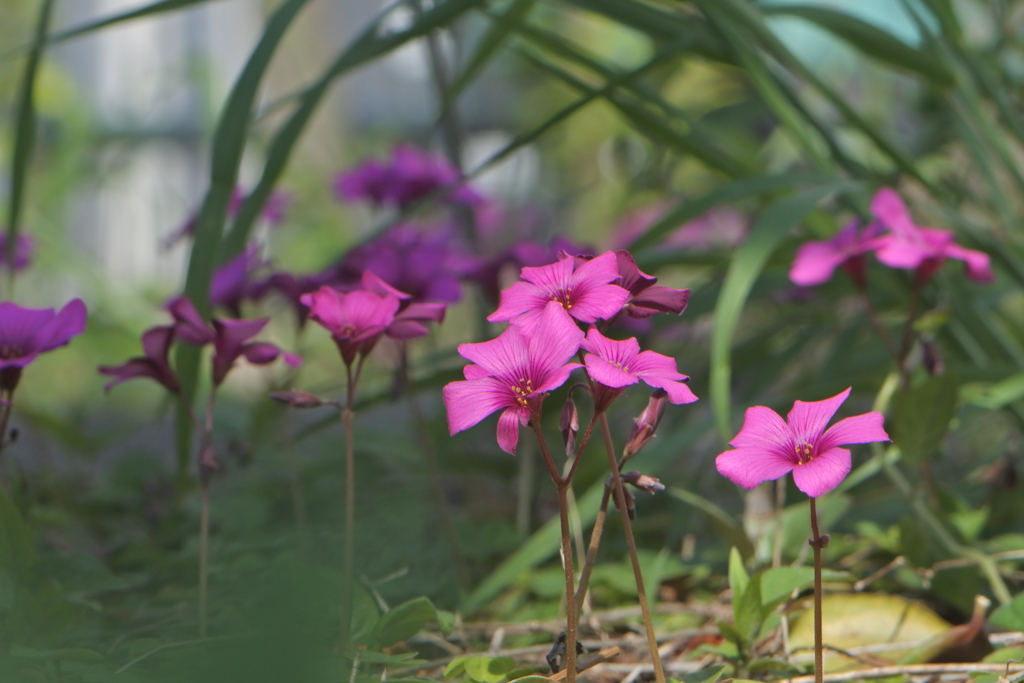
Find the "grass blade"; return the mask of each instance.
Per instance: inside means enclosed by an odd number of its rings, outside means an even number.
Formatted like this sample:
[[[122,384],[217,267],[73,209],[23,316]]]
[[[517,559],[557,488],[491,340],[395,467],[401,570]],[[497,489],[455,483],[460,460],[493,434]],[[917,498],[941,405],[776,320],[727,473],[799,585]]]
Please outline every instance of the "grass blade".
[[[64,41],[124,22],[170,11],[185,9],[192,6],[209,2],[214,0],[162,0],[140,8],[91,22],[87,24],[54,34],[49,40],[50,44]]]
[[[53,0],[42,0],[35,30],[33,42],[28,55],[19,90],[18,112],[14,123],[10,193],[8,211],[6,257],[8,263],[14,263],[17,237],[19,231],[29,164],[30,164],[35,141],[36,123],[34,100],[35,79],[44,48],[53,4]],[[10,267],[9,272],[12,279],[16,270]]]
[[[450,23],[467,11],[481,4],[483,0],[447,0],[422,13],[408,29],[394,34],[378,35],[382,20],[389,10],[382,13],[345,49],[321,77],[301,96],[298,106],[289,118],[278,130],[271,141],[260,180],[241,206],[224,241],[221,257],[226,260],[239,253],[244,247],[261,210],[287,164],[292,150],[328,89],[335,79],[363,64],[386,54],[412,40]]]
[[[773,251],[788,231],[809,213],[822,198],[842,185],[838,183],[828,187],[818,187],[778,200],[762,213],[746,241],[737,250],[729,266],[715,310],[711,343],[711,367],[709,385],[710,398],[720,436],[726,443],[731,436],[730,411],[731,350],[736,326],[750,291]]]

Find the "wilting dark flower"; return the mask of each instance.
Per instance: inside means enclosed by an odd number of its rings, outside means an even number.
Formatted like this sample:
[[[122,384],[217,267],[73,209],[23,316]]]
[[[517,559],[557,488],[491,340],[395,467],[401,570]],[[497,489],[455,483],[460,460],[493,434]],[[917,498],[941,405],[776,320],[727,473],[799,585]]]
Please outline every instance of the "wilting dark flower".
[[[624,448],[624,455],[627,459],[636,455],[654,435],[664,413],[668,399],[667,391],[658,387],[652,394],[648,404],[640,415],[634,419],[634,425]]]
[[[175,337],[175,327],[171,325],[154,327],[144,332],[141,339],[144,356],[133,358],[119,366],[100,366],[98,372],[115,378],[104,386],[104,390],[108,391],[116,385],[134,378],[150,378],[162,385],[173,394],[180,392],[180,382],[169,360],[169,352]]]
[[[281,356],[289,366],[301,365],[301,359],[280,349],[275,345],[268,342],[250,342],[249,340],[262,330],[270,318],[247,320],[224,320],[213,318],[211,326],[207,326],[191,302],[185,297],[178,297],[168,304],[168,308],[175,320],[175,331],[178,337],[188,343],[199,346],[213,343],[214,349],[212,372],[214,385],[221,384],[237,360],[243,356],[251,363],[259,365],[269,364]]]
[[[681,314],[687,306],[690,294],[690,289],[677,289],[656,285],[657,278],[642,272],[637,266],[631,254],[625,250],[617,250],[616,259],[620,277],[615,283],[631,293],[625,308],[627,315],[636,318],[648,318],[659,312]]]
[[[623,482],[627,483],[640,490],[652,494],[664,490],[665,486],[657,478],[634,471],[626,472],[621,475]]]
[[[279,189],[273,189],[267,199],[260,213],[260,217],[270,226],[276,226],[283,222],[286,212],[292,201],[292,197],[287,191]],[[198,218],[198,210],[185,221],[183,225],[164,240],[164,248],[170,248],[185,238],[194,236]],[[227,209],[227,216],[229,220],[234,219],[247,197],[241,187],[236,186],[232,192]]]
[[[10,302],[0,302],[0,390],[10,394],[16,388],[24,367],[30,364],[40,354],[67,344],[72,337],[82,334],[87,320],[87,310],[81,299],[73,299],[59,313],[51,309],[29,309]]]
[[[289,391],[279,392],[270,392],[269,397],[280,402],[285,403],[295,408],[304,409],[320,407],[326,403],[321,398],[311,393],[295,389]]]
[[[230,311],[233,316],[240,317],[242,302],[248,298],[253,298],[253,283],[250,278],[252,273],[267,263],[259,257],[259,245],[249,245],[243,252],[217,269],[212,278],[210,290],[210,304],[214,307],[222,307]]]

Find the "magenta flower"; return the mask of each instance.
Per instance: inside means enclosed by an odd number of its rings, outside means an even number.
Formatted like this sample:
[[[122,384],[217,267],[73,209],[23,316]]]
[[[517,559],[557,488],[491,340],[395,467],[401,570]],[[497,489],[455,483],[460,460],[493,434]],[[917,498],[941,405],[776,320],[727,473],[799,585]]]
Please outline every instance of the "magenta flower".
[[[389,325],[393,323],[400,304],[399,299],[392,294],[382,295],[370,291],[360,290],[344,293],[324,285],[315,292],[303,295],[300,301],[310,309],[309,317],[329,331],[339,350],[346,365],[350,365],[358,353],[368,354]]]
[[[789,274],[791,281],[800,286],[808,287],[825,283],[830,279],[836,267],[843,267],[857,286],[862,288],[865,284],[866,270],[865,254],[878,248],[885,242],[880,236],[882,227],[875,222],[861,230],[857,220],[853,220],[830,240],[807,242],[799,248]]]
[[[426,323],[431,322],[442,323],[446,314],[446,304],[433,302],[412,302],[410,295],[393,287],[368,269],[363,273],[361,281],[362,288],[384,297],[390,295],[400,300],[399,309],[393,320],[384,330],[385,335],[395,339],[409,339],[423,336],[429,333]]]
[[[743,426],[739,433],[730,443],[736,449],[717,455],[716,464],[719,473],[748,490],[765,481],[777,479],[792,471],[796,487],[811,497],[818,497],[838,486],[851,469],[851,455],[849,450],[838,446],[891,440],[883,428],[883,415],[877,411],[843,419],[826,430],[826,425],[851,392],[849,388],[837,396],[818,402],[796,401],[785,422],[775,411],[763,406],[750,407],[746,412]]]
[[[872,211],[884,226],[893,232],[884,237],[877,251],[878,260],[893,268],[916,269],[916,279],[920,282],[927,281],[941,266],[948,257],[964,261],[968,278],[980,283],[988,283],[994,279],[989,256],[982,252],[965,248],[955,243],[952,231],[917,226],[913,221],[903,201],[893,189],[882,188],[874,196],[871,206]]]
[[[386,164],[375,160],[368,160],[354,170],[337,175],[334,185],[335,193],[344,201],[367,201],[378,206],[406,207],[423,197],[442,188],[448,188],[449,192],[444,199],[451,202],[472,206],[483,204],[484,198],[469,186],[462,183],[459,171],[446,160],[409,145],[398,145],[393,149],[390,161]]]
[[[100,366],[98,372],[115,378],[104,386],[104,390],[108,391],[120,383],[137,378],[150,378],[162,385],[173,394],[178,394],[180,390],[180,382],[169,360],[169,352],[175,338],[175,327],[171,325],[151,328],[142,334],[142,345],[144,356],[132,358],[120,366]]]
[[[528,426],[531,417],[538,415],[544,396],[564,383],[572,370],[581,365],[568,362],[578,351],[584,333],[562,312],[560,303],[549,302],[538,317],[537,322],[529,335],[521,328],[510,326],[497,338],[488,342],[461,344],[458,352],[473,363],[464,368],[465,381],[452,382],[444,388],[443,393],[451,435],[470,428],[497,410],[504,409],[498,421],[497,440],[502,450],[515,455],[519,425]]]
[[[83,333],[87,318],[87,309],[80,299],[73,299],[59,313],[51,309],[35,309],[23,308],[11,302],[0,302],[0,390],[10,395],[18,384],[23,368],[30,364],[41,353],[47,352],[69,343],[70,339]]]
[[[243,356],[251,363],[258,365],[269,364],[280,356],[290,367],[301,365],[301,358],[280,349],[275,345],[267,342],[249,342],[251,338],[258,334],[267,323],[269,318],[246,320],[224,320],[212,318],[212,327],[207,325],[188,298],[181,296],[169,302],[168,308],[175,320],[175,335],[187,343],[199,346],[213,343],[214,349],[212,368],[213,384],[219,387],[238,359]]]
[[[615,253],[609,251],[576,267],[576,261],[568,256],[553,264],[534,268],[524,267],[521,272],[523,280],[502,291],[500,307],[486,319],[492,322],[511,321],[513,325],[520,326],[528,336],[549,303],[554,300],[569,315],[581,322],[592,323],[600,319],[611,319],[620,311],[630,296],[629,291],[612,283],[620,278]]]
[[[698,399],[685,383],[689,378],[677,371],[675,360],[652,351],[641,351],[636,338],[620,341],[608,339],[592,326],[581,345],[589,353],[584,360],[588,372],[593,380],[611,389],[619,389],[642,381],[650,386],[663,389],[667,393],[669,401],[674,404],[692,403]]]
[[[30,265],[34,251],[34,241],[30,236],[19,234],[16,241],[15,250],[13,257],[13,262],[9,261],[7,255],[7,235],[6,228],[0,228],[0,267],[12,268],[15,272],[26,268]]]

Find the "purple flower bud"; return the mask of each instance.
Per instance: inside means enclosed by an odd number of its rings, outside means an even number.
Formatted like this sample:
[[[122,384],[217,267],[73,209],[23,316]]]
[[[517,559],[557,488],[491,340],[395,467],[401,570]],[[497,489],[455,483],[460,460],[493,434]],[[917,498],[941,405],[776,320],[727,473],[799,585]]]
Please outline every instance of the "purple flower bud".
[[[664,413],[668,398],[668,394],[664,389],[658,388],[652,394],[648,404],[640,415],[634,419],[634,425],[624,449],[624,454],[627,459],[635,456],[654,435]]]
[[[569,397],[564,405],[560,420],[560,429],[562,433],[567,457],[572,457],[575,451],[576,439],[579,429],[579,419],[577,407],[574,401]]]
[[[636,471],[630,471],[621,475],[623,481],[642,491],[653,494],[666,488],[657,478],[646,475]]]

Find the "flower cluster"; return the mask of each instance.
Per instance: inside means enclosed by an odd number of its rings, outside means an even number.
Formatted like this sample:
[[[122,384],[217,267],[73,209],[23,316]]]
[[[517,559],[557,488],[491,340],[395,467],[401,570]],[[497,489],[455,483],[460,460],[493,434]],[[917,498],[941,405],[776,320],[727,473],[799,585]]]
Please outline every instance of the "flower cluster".
[[[475,425],[493,412],[503,410],[498,422],[497,441],[502,450],[514,454],[518,439],[518,427],[538,418],[542,402],[547,393],[562,385],[580,364],[569,361],[583,350],[589,353],[582,359],[593,384],[597,411],[604,411],[624,387],[641,382],[666,391],[671,402],[679,404],[698,400],[685,384],[688,378],[677,371],[675,360],[651,351],[641,351],[635,338],[620,342],[606,338],[594,324],[611,322],[624,312],[646,316],[662,310],[680,313],[685,307],[689,291],[659,288],[650,299],[643,296],[657,280],[639,271],[628,252],[606,252],[594,258],[576,257],[563,253],[559,261],[545,266],[521,268],[521,280],[502,292],[499,308],[487,318],[493,322],[510,322],[508,329],[489,342],[461,344],[458,352],[473,363],[464,368],[465,381],[450,382],[443,391],[452,435]],[[578,322],[591,326],[585,335]]]
[[[238,359],[244,358],[252,364],[261,365],[269,364],[281,356],[289,366],[301,365],[301,359],[268,342],[250,341],[269,323],[269,318],[246,320],[228,320],[213,318],[208,325],[199,314],[190,300],[185,297],[177,297],[166,306],[173,319],[173,324],[151,328],[142,334],[143,356],[133,358],[118,366],[100,366],[99,373],[115,378],[104,387],[108,391],[120,383],[137,378],[149,378],[164,386],[171,394],[180,395],[181,384],[168,356],[176,339],[200,347],[212,344],[214,351],[212,359],[212,378],[214,387],[219,387]]]
[[[990,257],[982,252],[965,248],[955,243],[953,231],[918,226],[913,221],[903,201],[896,192],[887,187],[876,192],[870,207],[876,219],[862,229],[858,221],[854,221],[830,240],[808,242],[800,247],[789,274],[795,285],[812,286],[829,281],[836,267],[843,267],[857,286],[861,288],[865,286],[866,266],[865,255],[874,251],[878,260],[889,267],[915,271],[915,280],[919,285],[928,281],[947,259],[963,260],[968,278],[980,283],[992,282],[994,276],[990,266]]]

